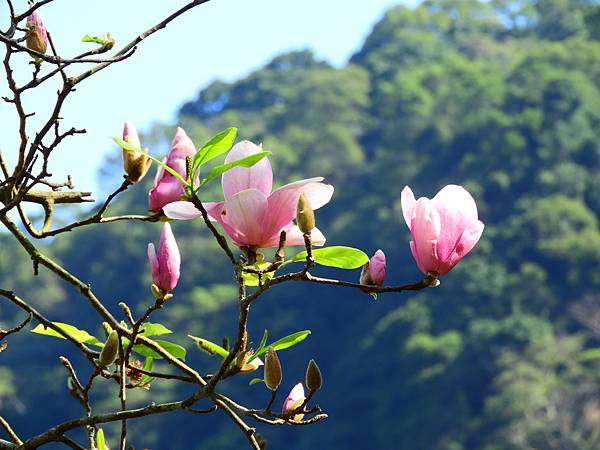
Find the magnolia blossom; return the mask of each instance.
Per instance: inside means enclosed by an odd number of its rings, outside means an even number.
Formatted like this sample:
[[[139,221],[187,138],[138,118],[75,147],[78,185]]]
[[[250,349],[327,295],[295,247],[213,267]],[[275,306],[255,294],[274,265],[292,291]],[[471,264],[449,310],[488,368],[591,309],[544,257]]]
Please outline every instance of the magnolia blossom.
[[[151,269],[153,283],[165,293],[175,288],[179,279],[180,273],[180,253],[174,236],[169,223],[164,223],[157,253],[152,243],[148,243],[148,257]]]
[[[211,219],[217,221],[238,246],[265,248],[278,246],[280,232],[285,230],[287,234],[286,245],[304,245],[302,233],[293,222],[300,194],[304,193],[312,209],[317,209],[329,202],[334,190],[332,186],[322,183],[323,177],[306,179],[287,184],[272,192],[273,175],[270,163],[266,157],[250,168],[236,167],[222,174],[222,185],[225,201],[203,204]],[[189,202],[181,201],[163,207],[168,218],[187,220],[199,217],[201,213]],[[226,164],[258,153],[263,149],[249,141],[242,141],[234,146],[225,159]],[[312,244],[323,245],[326,237],[315,227],[311,232]]]
[[[26,41],[27,47],[31,50],[37,51],[39,53],[45,53],[47,48],[48,43],[47,30],[38,12],[34,11],[27,18],[26,24],[29,31]]]
[[[283,404],[282,413],[284,414],[292,411],[300,406],[304,402],[305,398],[305,394],[304,389],[302,383],[298,383],[290,392],[285,400]],[[293,416],[293,420],[299,421],[305,416],[303,414],[297,414]]]
[[[383,285],[386,272],[386,260],[385,255],[381,249],[378,249],[371,259],[363,266],[360,278],[360,284],[367,285],[375,285],[379,286]]]
[[[180,200],[184,192],[181,182],[174,176],[159,166],[154,181],[154,185],[149,194],[149,211],[159,212],[166,204]],[[178,173],[185,179],[186,175],[186,157],[195,155],[196,151],[194,144],[182,128],[178,127],[176,134],[172,142],[170,151],[163,163]]]
[[[447,185],[432,199],[422,197],[416,200],[411,189],[406,185],[401,194],[401,201],[404,218],[411,232],[412,239],[410,243],[411,251],[420,270],[427,274],[442,275],[447,273],[473,248],[480,238],[485,225],[478,219],[477,207],[473,198],[463,187],[455,185]]]

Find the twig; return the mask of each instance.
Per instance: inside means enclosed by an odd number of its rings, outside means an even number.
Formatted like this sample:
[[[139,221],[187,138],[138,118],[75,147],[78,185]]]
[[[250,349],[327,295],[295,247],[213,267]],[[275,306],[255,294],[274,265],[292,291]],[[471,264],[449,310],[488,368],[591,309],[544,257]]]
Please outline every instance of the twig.
[[[15,432],[10,425],[4,418],[5,417],[0,416],[0,426],[4,429],[8,436],[15,444],[19,445],[23,444],[23,442]]]

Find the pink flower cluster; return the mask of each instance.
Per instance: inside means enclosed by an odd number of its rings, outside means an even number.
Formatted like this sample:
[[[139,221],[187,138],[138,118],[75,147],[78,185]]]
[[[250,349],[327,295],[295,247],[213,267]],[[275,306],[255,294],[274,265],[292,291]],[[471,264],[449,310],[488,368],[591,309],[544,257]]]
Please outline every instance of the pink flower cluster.
[[[281,231],[287,232],[286,245],[304,245],[302,233],[293,221],[300,194],[304,194],[314,210],[330,202],[334,188],[324,183],[322,176],[293,182],[272,191],[273,173],[268,158],[264,158],[252,167],[236,167],[222,174],[223,202],[202,202],[210,218],[218,223],[234,242],[241,247],[262,248],[277,247]],[[401,205],[405,221],[411,233],[410,249],[419,269],[426,274],[437,277],[446,274],[475,246],[482,234],[485,225],[478,219],[477,207],[473,198],[462,186],[447,185],[432,199],[423,197],[416,199],[411,189],[406,185],[401,194]],[[175,176],[159,167],[149,197],[149,210],[156,212],[162,212],[170,219],[190,220],[202,215],[192,203],[182,198],[184,191],[180,182]],[[154,284],[165,292],[172,290],[178,282],[180,258],[175,239],[169,225],[165,223],[157,254],[152,243],[148,245],[148,252]],[[195,154],[195,146],[182,128],[178,128],[164,163],[182,176],[186,177],[186,158]],[[382,250],[377,250],[362,270],[360,284],[382,286],[386,273],[386,257]],[[249,141],[241,141],[229,151],[224,163],[230,163],[261,152],[262,148]],[[312,230],[312,244],[323,245],[326,238],[317,227]]]

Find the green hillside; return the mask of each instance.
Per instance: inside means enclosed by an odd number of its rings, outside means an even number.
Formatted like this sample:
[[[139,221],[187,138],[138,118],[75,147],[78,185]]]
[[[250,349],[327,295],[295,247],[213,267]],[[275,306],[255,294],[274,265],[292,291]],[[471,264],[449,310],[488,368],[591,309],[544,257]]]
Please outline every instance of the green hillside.
[[[266,327],[274,337],[309,328],[313,335],[291,352],[281,352],[285,390],[302,380],[307,359],[317,359],[326,381],[316,400],[331,417],[312,427],[258,428],[272,449],[485,450],[592,450],[600,447],[600,81],[600,6],[593,0],[431,0],[414,9],[399,6],[388,11],[347,65],[337,69],[304,50],[283,55],[234,83],[214,82],[181,108],[179,122],[199,144],[216,131],[237,125],[241,138],[263,143],[270,156],[277,185],[309,176],[324,176],[337,188],[332,202],[317,212],[318,225],[332,245],[356,246],[371,254],[380,247],[387,253],[389,283],[415,282],[421,276],[408,249],[409,234],[400,211],[399,192],[409,184],[418,196],[433,196],[443,185],[463,184],[476,198],[485,231],[477,247],[449,274],[441,279],[441,287],[414,294],[381,294],[377,300],[354,291],[302,284],[272,291],[254,307],[250,321],[251,340],[258,341]],[[218,364],[186,342],[187,333],[217,341],[236,332],[235,289],[226,260],[201,222],[173,224],[182,254],[182,277],[173,301],[155,317],[177,332],[176,341],[188,347],[190,362],[208,372]],[[143,310],[150,300],[146,244],[158,240],[159,224],[115,223],[62,235],[46,245],[76,275],[90,282],[116,316],[123,299]],[[65,374],[56,357],[71,352],[66,344],[34,336],[16,336],[0,356],[0,410],[18,430],[36,431],[80,414],[79,405],[67,395]],[[239,431],[221,415],[200,416],[177,414],[131,423],[131,443],[154,450],[219,450],[244,448]],[[26,255],[0,234],[0,283],[27,295],[54,320],[67,320],[91,331],[101,330],[97,317],[69,286],[62,285],[45,272],[34,278]],[[114,212],[144,213],[150,179],[131,189],[114,205]],[[233,397],[262,405],[269,395],[245,378],[223,383]],[[156,154],[165,149],[174,127],[157,125],[143,142]],[[170,399],[175,393],[166,381],[138,394],[140,403]],[[103,170],[103,185],[116,187],[120,181],[120,163],[112,161]],[[0,302],[0,326],[19,314]],[[221,199],[217,182],[203,194],[206,200]],[[321,271],[355,281],[360,272]],[[102,403],[107,406],[116,388],[106,383]]]

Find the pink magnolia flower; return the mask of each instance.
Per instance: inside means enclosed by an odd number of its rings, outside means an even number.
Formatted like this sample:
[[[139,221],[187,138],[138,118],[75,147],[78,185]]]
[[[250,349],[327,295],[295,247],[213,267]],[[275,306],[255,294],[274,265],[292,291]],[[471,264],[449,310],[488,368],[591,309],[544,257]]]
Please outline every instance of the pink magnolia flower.
[[[34,11],[27,19],[26,24],[29,31],[26,42],[28,48],[39,53],[45,53],[47,48],[48,43],[47,30],[38,12]]]
[[[180,276],[180,253],[174,236],[169,223],[165,223],[161,234],[158,252],[155,251],[155,246],[151,243],[148,244],[148,257],[150,264],[153,282],[158,287],[165,293],[175,288]]]
[[[381,249],[378,249],[371,259],[363,266],[360,278],[360,284],[367,285],[375,285],[379,286],[383,285],[386,272],[386,260],[385,255]]]
[[[332,186],[322,183],[323,177],[306,179],[287,184],[272,192],[273,176],[271,166],[267,158],[263,159],[250,168],[236,167],[222,174],[222,186],[225,200],[221,202],[203,204],[211,218],[219,223],[238,246],[244,246],[262,248],[277,247],[282,229],[287,232],[286,245],[304,245],[302,233],[293,222],[300,193],[304,193],[313,209],[317,209],[329,202],[334,190]],[[163,207],[168,218],[187,220],[199,217],[200,213],[190,202],[180,201]],[[250,156],[263,150],[250,141],[242,141],[234,146],[225,159],[226,163]],[[315,227],[311,234],[313,245],[323,245],[326,237]]]
[[[167,204],[180,200],[184,192],[183,187],[180,181],[170,173],[159,166],[155,178],[153,187],[149,193],[149,210],[157,212]],[[168,155],[163,162],[178,173],[185,179],[186,175],[186,157],[193,156],[196,152],[195,146],[182,128],[178,127]]]
[[[290,392],[285,400],[283,404],[282,413],[284,414],[292,411],[303,403],[305,399],[305,394],[304,389],[302,383],[298,383]],[[297,421],[301,421],[304,416],[303,414],[297,414],[292,418]]]
[[[442,275],[447,273],[473,248],[480,238],[485,225],[478,219],[477,207],[473,198],[463,187],[455,185],[447,185],[432,199],[422,197],[416,200],[411,189],[406,185],[401,194],[401,201],[404,218],[411,232],[412,239],[410,243],[411,251],[420,270],[427,274]]]

